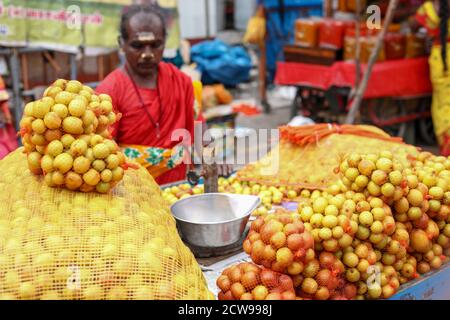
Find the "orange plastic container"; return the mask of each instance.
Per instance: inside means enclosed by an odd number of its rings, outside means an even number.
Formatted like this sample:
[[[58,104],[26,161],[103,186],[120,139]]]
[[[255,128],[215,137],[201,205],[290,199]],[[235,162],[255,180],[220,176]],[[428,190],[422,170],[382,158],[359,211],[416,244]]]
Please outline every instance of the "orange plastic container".
[[[320,25],[319,32],[319,46],[324,48],[339,49],[343,48],[345,32],[347,28],[351,27],[355,24],[351,21],[342,21],[330,19],[324,19]]]
[[[321,22],[320,20],[306,19],[297,19],[295,25],[295,40],[296,44],[302,46],[307,47],[314,48],[318,46],[319,34],[319,30]]]
[[[410,33],[406,35],[406,52],[405,57],[408,58],[414,58],[419,57],[426,56],[426,39],[424,35]]]
[[[360,43],[361,47],[360,52],[360,59],[361,63],[367,63],[370,57],[372,51],[375,46],[377,35],[380,32],[377,30],[371,30],[361,26],[360,35]],[[355,34],[355,29],[347,29],[346,34],[344,40],[344,60],[354,60],[355,58],[356,45]],[[385,57],[384,46],[382,46],[378,56],[377,62],[386,61]]]
[[[356,0],[346,0],[346,4],[345,7],[347,12],[356,12]],[[366,0],[361,0],[360,5],[361,10],[363,13],[365,6],[366,8]]]
[[[347,0],[338,0],[338,11],[347,12]]]
[[[375,46],[377,37],[375,36],[367,36],[361,38],[361,54],[360,59],[361,63],[368,63],[370,57],[373,50]],[[380,50],[376,62],[381,62],[386,60],[385,57],[384,45]]]
[[[356,44],[355,33],[355,29],[353,28],[348,28],[345,33],[344,42],[344,46],[343,59],[346,60],[354,60],[355,58]],[[367,31],[365,28],[360,30],[360,36],[361,38],[366,36],[367,35]]]

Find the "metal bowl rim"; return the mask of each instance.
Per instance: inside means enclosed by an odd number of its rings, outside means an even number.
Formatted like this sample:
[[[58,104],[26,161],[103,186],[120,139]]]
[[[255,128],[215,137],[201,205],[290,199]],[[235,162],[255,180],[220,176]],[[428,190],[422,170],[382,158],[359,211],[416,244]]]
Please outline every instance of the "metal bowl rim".
[[[209,194],[204,194],[194,195],[184,199],[178,201],[170,206],[170,210],[172,215],[176,220],[187,223],[195,225],[216,225],[228,223],[246,219],[247,218],[251,215],[254,210],[260,205],[261,201],[259,197],[255,196],[254,197],[258,198],[258,200],[255,204],[249,211],[249,213],[241,217],[235,218],[230,220],[226,220],[217,222],[194,222],[183,219],[180,218],[174,215],[173,212],[172,208],[179,203],[193,198],[199,197],[203,197],[206,195],[215,195],[226,196],[226,194],[218,193],[207,193]],[[233,195],[236,196],[254,196],[252,195]]]

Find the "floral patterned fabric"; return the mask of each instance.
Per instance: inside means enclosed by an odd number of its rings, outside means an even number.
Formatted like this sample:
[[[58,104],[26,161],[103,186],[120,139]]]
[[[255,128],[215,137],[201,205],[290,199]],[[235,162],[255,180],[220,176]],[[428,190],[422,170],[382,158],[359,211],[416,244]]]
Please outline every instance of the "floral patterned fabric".
[[[187,150],[181,146],[177,146],[172,149],[167,149],[137,145],[126,145],[122,144],[121,147],[126,157],[137,162],[147,169],[151,175],[155,178],[172,169],[181,164],[188,154]]]

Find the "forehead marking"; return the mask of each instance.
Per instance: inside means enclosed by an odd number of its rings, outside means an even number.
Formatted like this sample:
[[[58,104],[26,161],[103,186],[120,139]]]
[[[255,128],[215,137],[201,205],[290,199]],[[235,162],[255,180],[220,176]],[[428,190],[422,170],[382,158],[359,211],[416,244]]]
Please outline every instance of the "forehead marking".
[[[137,32],[136,34],[138,41],[154,41],[156,38],[153,32]]]

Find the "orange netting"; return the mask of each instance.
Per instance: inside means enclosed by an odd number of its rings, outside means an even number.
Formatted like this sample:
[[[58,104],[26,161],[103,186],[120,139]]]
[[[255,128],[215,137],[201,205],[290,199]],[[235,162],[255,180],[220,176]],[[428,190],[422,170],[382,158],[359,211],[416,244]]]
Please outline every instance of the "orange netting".
[[[178,236],[175,222],[157,184],[144,168],[126,171],[122,181],[108,194],[84,193],[48,187],[44,182],[44,177],[33,175],[27,167],[27,158],[19,148],[0,162],[0,261],[0,299],[205,299],[212,298],[200,269],[194,257]]]
[[[321,140],[333,134],[349,134],[357,136],[377,139],[392,142],[403,143],[403,140],[399,137],[391,137],[383,131],[375,127],[362,125],[342,125],[325,123],[327,124],[318,124],[296,127],[286,126],[280,127],[280,133],[282,140],[287,141],[302,147],[317,143]]]
[[[238,179],[242,181],[253,181],[267,185],[284,186],[292,186],[311,189],[325,189],[333,183],[339,180],[337,169],[341,160],[351,152],[362,153],[374,153],[380,150],[385,150],[393,152],[396,160],[407,165],[410,155],[417,155],[419,151],[416,147],[406,144],[399,138],[392,137],[380,129],[372,126],[360,125],[315,124],[297,127],[280,127],[281,140],[278,146],[257,162],[248,165],[237,173]]]

